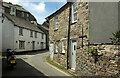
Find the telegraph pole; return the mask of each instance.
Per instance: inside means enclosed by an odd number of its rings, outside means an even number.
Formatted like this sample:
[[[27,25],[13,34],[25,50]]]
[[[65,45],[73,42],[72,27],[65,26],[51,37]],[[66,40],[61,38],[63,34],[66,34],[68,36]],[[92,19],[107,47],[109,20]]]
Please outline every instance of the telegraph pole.
[[[69,54],[70,52],[69,51],[70,47],[69,49],[70,45],[70,31],[71,19],[71,2],[69,2],[69,7],[70,5],[69,12],[69,20],[68,31],[68,35],[67,48],[67,69],[69,69]]]

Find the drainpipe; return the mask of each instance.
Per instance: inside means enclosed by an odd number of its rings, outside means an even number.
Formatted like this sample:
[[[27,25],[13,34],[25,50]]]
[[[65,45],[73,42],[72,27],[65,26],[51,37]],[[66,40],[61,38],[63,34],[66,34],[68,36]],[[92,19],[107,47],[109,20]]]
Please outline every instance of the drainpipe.
[[[71,18],[71,2],[69,2],[70,9],[69,10],[69,18],[68,31],[68,39],[67,43],[68,41],[67,46],[67,69],[69,69],[69,55],[70,51],[69,53],[70,49],[69,51],[70,47],[70,30]]]

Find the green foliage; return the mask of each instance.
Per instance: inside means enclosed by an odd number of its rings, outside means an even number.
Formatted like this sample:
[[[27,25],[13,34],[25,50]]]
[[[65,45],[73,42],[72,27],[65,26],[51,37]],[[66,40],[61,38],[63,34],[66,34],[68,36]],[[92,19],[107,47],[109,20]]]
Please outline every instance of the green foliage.
[[[106,65],[107,63],[107,61],[104,61],[103,64]]]
[[[21,7],[23,6],[16,4],[16,6]]]
[[[119,44],[120,42],[120,30],[114,33],[113,34],[113,38],[110,38],[112,42],[112,43],[117,44]]]
[[[89,50],[86,52],[91,53],[94,55],[97,55],[97,51],[96,50],[93,46],[87,49]]]
[[[46,59],[49,63],[61,69],[66,71],[67,69],[60,65],[59,65],[49,58],[51,57],[49,55]]]

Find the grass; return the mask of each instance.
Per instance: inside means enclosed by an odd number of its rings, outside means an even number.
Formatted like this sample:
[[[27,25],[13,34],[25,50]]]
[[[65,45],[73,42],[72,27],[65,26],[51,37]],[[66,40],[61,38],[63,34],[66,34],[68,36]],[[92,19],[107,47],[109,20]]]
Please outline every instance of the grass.
[[[49,63],[65,71],[68,71],[70,74],[75,75],[78,73],[76,72],[71,72],[64,67],[58,64],[49,58],[51,57],[49,55],[46,59]]]
[[[52,60],[51,60],[49,56],[45,59],[49,62],[49,63],[63,70],[67,71],[67,69],[60,65],[56,63]]]

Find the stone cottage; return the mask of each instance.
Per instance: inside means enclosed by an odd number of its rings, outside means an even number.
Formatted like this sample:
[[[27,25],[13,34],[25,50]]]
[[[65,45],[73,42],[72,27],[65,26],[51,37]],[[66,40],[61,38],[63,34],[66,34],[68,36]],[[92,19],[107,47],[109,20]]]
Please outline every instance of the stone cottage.
[[[2,15],[3,13],[2,19],[3,17],[2,26],[2,52],[6,52],[8,48],[9,49],[10,49],[14,50],[14,48],[16,52],[26,51],[30,51],[37,50],[46,49],[46,37],[45,33],[38,28],[38,24],[36,18],[29,12],[23,8],[22,7],[22,6],[15,4],[4,2],[3,3],[3,7],[2,5],[3,11]]]
[[[106,3],[102,2],[100,3],[94,2],[75,2],[71,3],[67,2],[67,3],[54,13],[47,17],[46,19],[49,20],[49,40],[50,58],[53,60],[57,62],[61,65],[67,68],[68,65],[70,70],[71,69],[78,73],[76,75],[78,76],[94,76],[96,75],[109,76],[113,75],[111,76],[117,75],[120,73],[119,64],[119,49],[120,49],[118,44],[114,45],[111,42],[110,38],[112,37],[112,33],[113,33],[119,30],[120,26],[119,28],[119,2],[115,2],[111,3],[107,2]],[[68,33],[69,28],[68,27],[70,24],[70,32],[69,51],[67,50],[68,48],[68,43],[69,37]]]

